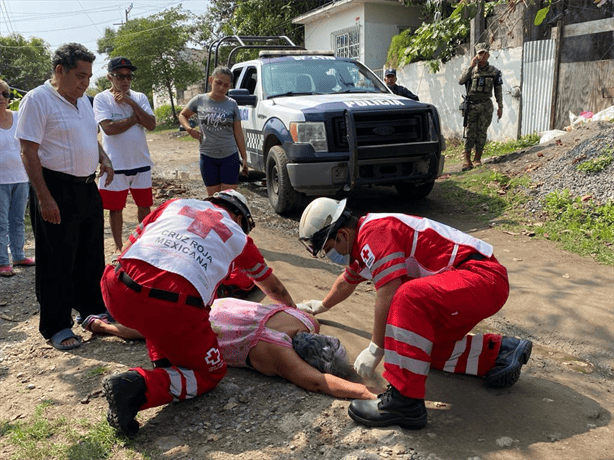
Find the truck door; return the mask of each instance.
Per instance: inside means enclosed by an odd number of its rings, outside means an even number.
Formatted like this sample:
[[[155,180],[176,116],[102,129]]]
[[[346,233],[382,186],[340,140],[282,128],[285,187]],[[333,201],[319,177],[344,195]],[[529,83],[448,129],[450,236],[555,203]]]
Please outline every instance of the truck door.
[[[257,66],[246,66],[243,71],[239,81],[238,89],[247,89],[251,95],[257,96],[257,102],[256,106],[246,106],[240,107],[242,126],[245,138],[246,149],[248,158],[248,164],[253,168],[260,171],[264,171],[263,156],[263,142],[262,129],[264,124],[264,120],[258,118],[258,108],[262,99],[262,93],[260,88],[258,70]]]

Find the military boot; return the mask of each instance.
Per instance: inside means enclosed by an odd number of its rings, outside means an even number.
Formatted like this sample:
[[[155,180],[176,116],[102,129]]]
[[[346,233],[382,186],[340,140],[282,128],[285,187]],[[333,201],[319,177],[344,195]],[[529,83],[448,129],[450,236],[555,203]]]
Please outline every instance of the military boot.
[[[474,167],[475,166],[481,166],[482,164],[481,160],[482,154],[481,150],[479,153],[477,150],[476,150],[473,162]]]
[[[517,382],[520,376],[522,365],[526,364],[530,357],[532,349],[532,341],[504,336],[501,342],[500,350],[495,362],[495,366],[489,371],[485,375],[487,385],[493,388],[506,388]]]
[[[144,378],[137,371],[130,371],[107,377],[103,380],[103,392],[107,400],[109,406],[107,414],[108,424],[126,436],[132,436],[136,435],[139,429],[139,425],[135,418],[140,408],[146,401],[145,393],[146,391],[146,386]]]
[[[462,166],[462,171],[467,171],[472,169],[473,167],[470,156],[471,156],[471,152],[469,151],[464,151],[464,162]]]
[[[427,415],[424,400],[411,398],[404,396],[393,386],[389,385],[387,390],[375,400],[356,400],[352,401],[348,409],[348,413],[351,418],[357,422],[370,427],[383,427],[393,425],[397,425],[407,429],[420,429],[426,426],[427,420]]]

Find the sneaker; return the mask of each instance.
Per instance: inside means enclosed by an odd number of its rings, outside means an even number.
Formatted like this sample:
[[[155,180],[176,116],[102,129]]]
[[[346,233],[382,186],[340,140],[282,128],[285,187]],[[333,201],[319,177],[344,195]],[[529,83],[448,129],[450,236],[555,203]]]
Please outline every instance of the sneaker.
[[[348,413],[351,418],[357,422],[370,427],[383,427],[393,425],[397,425],[407,429],[420,429],[426,426],[427,420],[427,415],[424,400],[411,398],[404,396],[393,386],[389,385],[387,391],[379,395],[377,400],[356,400],[352,401],[348,409]]]
[[[532,342],[528,340],[503,336],[501,343],[500,350],[495,362],[495,366],[485,374],[486,384],[490,387],[500,389],[509,387],[518,381],[521,371],[522,365],[526,364],[530,357],[532,349]]]
[[[109,406],[107,414],[108,424],[126,436],[132,436],[136,435],[139,429],[139,425],[135,418],[140,408],[146,401],[145,393],[146,387],[144,378],[137,371],[130,371],[123,373],[106,377],[103,381],[103,392],[107,400]]]

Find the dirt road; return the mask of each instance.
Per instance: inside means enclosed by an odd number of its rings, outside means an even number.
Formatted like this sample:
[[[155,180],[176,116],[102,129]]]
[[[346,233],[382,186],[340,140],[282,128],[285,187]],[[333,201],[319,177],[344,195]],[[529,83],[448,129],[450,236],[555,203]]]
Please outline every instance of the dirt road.
[[[532,339],[536,347],[517,384],[506,390],[487,390],[479,379],[432,371],[427,387],[428,426],[416,433],[396,428],[367,430],[347,418],[348,402],[306,392],[278,379],[268,378],[246,370],[233,370],[215,391],[194,400],[146,411],[138,416],[143,428],[128,452],[123,448],[108,458],[119,459],[143,455],[153,458],[268,460],[298,458],[306,459],[519,460],[614,459],[613,328],[614,270],[557,249],[552,243],[510,234],[465,219],[437,187],[428,199],[416,204],[406,203],[391,190],[374,189],[351,196],[349,206],[357,210],[406,212],[433,218],[461,229],[492,244],[499,260],[508,268],[511,284],[510,300],[498,314],[480,324],[477,329]],[[31,284],[27,293],[22,284],[33,277],[24,268],[18,276],[2,281],[3,316],[13,318],[0,324],[0,337],[5,344],[0,351],[0,420],[29,418],[42,398],[53,397],[56,402],[51,413],[98,420],[106,410],[104,399],[97,398],[101,377],[88,375],[87,371],[102,365],[106,374],[148,363],[143,343],[127,343],[115,338],[94,337],[74,352],[60,353],[45,345],[36,330],[38,319]],[[255,180],[240,187],[250,201],[257,225],[252,235],[264,256],[297,301],[322,298],[342,269],[328,261],[311,259],[296,239],[299,213],[282,219],[271,211],[266,198],[266,190]],[[152,135],[150,142],[159,189],[157,203],[173,196],[205,197],[198,171],[195,143],[177,141],[166,135]],[[362,284],[351,298],[321,316],[322,332],[341,337],[352,361],[369,342],[375,292],[372,285]],[[15,450],[0,437],[0,457],[7,458]],[[134,208],[125,213],[126,229],[135,227]],[[107,232],[107,257],[114,251]],[[262,293],[254,293],[252,300],[264,300]],[[371,385],[386,385],[381,378]],[[86,397],[89,404],[79,404]],[[181,180],[168,182],[161,178]]]

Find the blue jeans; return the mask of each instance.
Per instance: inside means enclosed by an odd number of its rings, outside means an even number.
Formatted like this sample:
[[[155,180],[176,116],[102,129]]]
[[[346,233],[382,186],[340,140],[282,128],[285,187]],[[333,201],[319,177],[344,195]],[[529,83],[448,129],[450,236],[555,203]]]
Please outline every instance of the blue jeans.
[[[25,255],[23,250],[25,237],[24,224],[25,210],[28,199],[29,188],[29,184],[27,183],[4,184],[0,184],[0,265],[9,265],[8,247],[10,249],[13,261],[18,261],[24,259]]]

